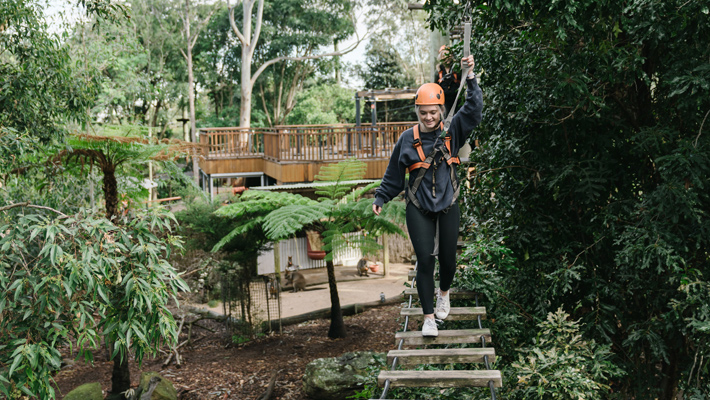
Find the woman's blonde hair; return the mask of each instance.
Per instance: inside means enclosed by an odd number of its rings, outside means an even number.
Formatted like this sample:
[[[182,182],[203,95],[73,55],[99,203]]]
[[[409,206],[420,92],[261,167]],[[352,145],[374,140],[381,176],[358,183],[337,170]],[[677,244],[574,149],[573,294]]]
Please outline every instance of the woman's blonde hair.
[[[445,106],[443,105],[436,105],[439,107],[440,111],[440,121],[444,121],[445,117]],[[415,105],[415,111],[417,118],[418,121],[420,125],[423,125],[420,115],[419,111],[421,106],[419,105]]]

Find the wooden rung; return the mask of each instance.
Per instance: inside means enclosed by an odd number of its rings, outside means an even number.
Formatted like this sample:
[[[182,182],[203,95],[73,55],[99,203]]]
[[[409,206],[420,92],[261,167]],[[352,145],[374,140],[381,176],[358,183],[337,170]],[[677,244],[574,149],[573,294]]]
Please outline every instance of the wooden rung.
[[[378,377],[378,384],[380,387],[384,386],[386,380],[390,380],[390,387],[430,387],[441,388],[464,387],[486,387],[489,381],[493,381],[495,387],[502,387],[502,381],[500,370],[474,370],[470,371],[460,370],[446,370],[444,371],[381,371]]]
[[[471,291],[457,291],[451,290],[449,293],[450,299],[475,299],[476,293]],[[418,293],[416,288],[408,288],[403,292],[403,296],[408,297],[406,296],[410,296],[418,297]]]
[[[462,330],[438,330],[438,337],[423,337],[421,331],[397,332],[395,336],[395,345],[398,345],[400,340],[403,339],[405,345],[421,345],[463,343],[481,343],[481,336],[485,337],[486,345],[492,344],[490,329],[464,329]]]
[[[446,320],[474,320],[480,315],[482,319],[486,318],[486,307],[451,307],[450,312]],[[422,308],[401,308],[401,316],[408,316],[413,319],[423,319],[424,314],[423,313]]]
[[[388,366],[392,364],[396,356],[398,364],[408,366],[422,364],[440,364],[463,363],[480,363],[484,362],[484,357],[488,355],[488,362],[495,362],[495,348],[454,348],[452,349],[428,349],[406,350],[392,350],[388,352]]]
[[[416,270],[409,270],[408,275],[408,280],[410,281],[414,280],[413,279],[416,275]]]

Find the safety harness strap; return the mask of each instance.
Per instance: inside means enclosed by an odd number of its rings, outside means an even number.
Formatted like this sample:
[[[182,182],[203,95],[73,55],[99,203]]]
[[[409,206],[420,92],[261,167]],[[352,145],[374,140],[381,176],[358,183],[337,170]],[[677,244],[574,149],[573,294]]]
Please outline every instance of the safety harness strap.
[[[447,134],[444,140],[444,146],[434,147],[425,159],[419,134],[419,126],[417,123],[413,128],[414,145],[422,161],[414,164],[408,167],[409,173],[419,168],[419,171],[412,186],[407,191],[407,203],[412,202],[417,208],[422,209],[421,205],[416,197],[416,193],[426,173],[434,161],[437,152],[441,152],[445,161],[450,167],[450,179],[454,192],[450,206],[457,200],[459,193],[459,183],[456,174],[456,169],[450,165],[455,164],[460,164],[459,157],[451,157],[451,137]],[[441,123],[439,128],[444,128]]]
[[[409,166],[408,170],[410,173],[416,169],[421,168],[427,169],[431,166],[431,162],[426,162],[419,133],[419,124],[416,124],[413,128],[413,145],[417,151],[421,162],[416,163]],[[450,166],[453,163],[460,164],[460,159],[457,157],[451,157],[451,137],[447,134],[444,139],[445,146],[450,156],[445,159]],[[443,121],[438,128],[443,129]]]

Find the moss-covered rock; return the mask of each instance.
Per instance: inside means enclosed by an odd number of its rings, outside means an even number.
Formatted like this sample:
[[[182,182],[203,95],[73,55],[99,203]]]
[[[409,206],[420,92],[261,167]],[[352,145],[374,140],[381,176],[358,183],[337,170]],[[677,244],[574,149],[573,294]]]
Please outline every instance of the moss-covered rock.
[[[316,400],[341,400],[355,394],[355,390],[362,390],[363,384],[361,376],[367,375],[367,367],[379,365],[375,358],[376,356],[383,358],[386,354],[371,352],[355,352],[345,354],[336,358],[328,358],[316,359],[307,365],[303,378],[304,390],[309,397]]]
[[[69,392],[64,398],[64,400],[103,400],[104,396],[103,395],[101,384],[97,382],[84,384],[78,387]]]
[[[147,391],[150,379],[155,376],[161,377],[161,381],[158,384],[150,399],[153,400],[177,400],[177,392],[172,383],[168,380],[161,376],[156,372],[146,372],[141,375],[139,388],[142,389],[140,393],[144,393]]]

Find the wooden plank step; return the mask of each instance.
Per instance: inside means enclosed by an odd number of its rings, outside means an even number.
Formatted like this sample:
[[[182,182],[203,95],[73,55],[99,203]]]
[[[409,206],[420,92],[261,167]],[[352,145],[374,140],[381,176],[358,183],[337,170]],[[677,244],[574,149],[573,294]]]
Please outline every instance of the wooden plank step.
[[[475,299],[476,293],[471,291],[458,291],[450,290],[449,295],[451,300],[458,299]],[[408,288],[403,292],[403,296],[408,297],[406,296],[410,296],[418,297],[418,293],[416,288]]]
[[[438,330],[439,336],[435,337],[423,337],[421,331],[396,332],[395,337],[395,345],[398,345],[400,340],[403,339],[405,345],[422,345],[464,343],[481,343],[481,335],[485,338],[487,346],[492,343],[490,329],[463,329],[461,330]]]
[[[421,364],[440,364],[463,363],[480,363],[484,362],[484,356],[488,356],[488,362],[495,362],[495,348],[464,348],[442,349],[393,350],[388,352],[388,366],[392,364],[396,356],[399,365],[409,366]]]
[[[454,371],[450,370],[445,371],[381,371],[378,377],[378,384],[380,387],[384,386],[386,380],[390,380],[390,387],[429,387],[442,388],[465,387],[487,387],[489,381],[493,381],[495,387],[502,387],[502,378],[499,370],[458,370]]]
[[[416,275],[416,270],[412,270],[414,269],[410,270],[409,269],[408,276],[408,281],[412,281],[413,279]]]
[[[451,307],[449,315],[445,320],[475,320],[480,315],[484,320],[486,317],[486,307]],[[424,315],[422,309],[423,308],[401,308],[401,316],[408,316],[413,319],[422,320]]]

